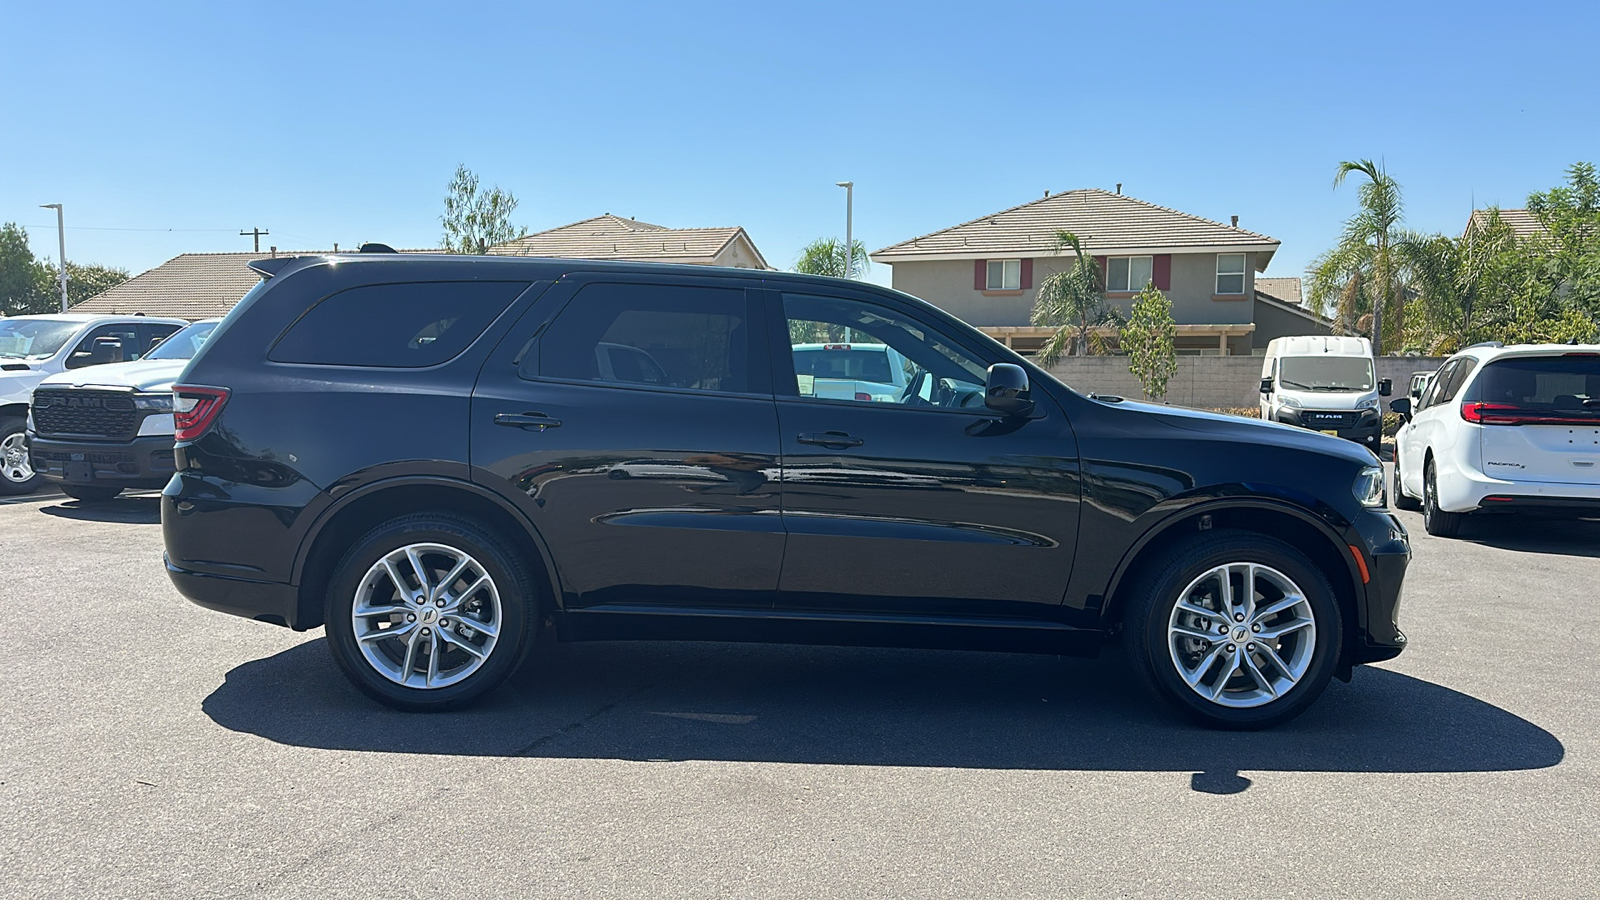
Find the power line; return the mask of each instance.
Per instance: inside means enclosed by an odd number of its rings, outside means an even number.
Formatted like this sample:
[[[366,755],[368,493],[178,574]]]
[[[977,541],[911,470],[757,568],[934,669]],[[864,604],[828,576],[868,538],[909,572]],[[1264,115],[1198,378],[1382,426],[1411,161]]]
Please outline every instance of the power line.
[[[167,233],[171,232],[194,233],[232,233],[233,229],[198,229],[176,228],[138,228],[116,227],[78,226],[66,226],[67,230],[125,231],[132,232],[156,232]],[[44,229],[55,230],[56,226],[53,224],[40,226],[22,225],[23,229]]]

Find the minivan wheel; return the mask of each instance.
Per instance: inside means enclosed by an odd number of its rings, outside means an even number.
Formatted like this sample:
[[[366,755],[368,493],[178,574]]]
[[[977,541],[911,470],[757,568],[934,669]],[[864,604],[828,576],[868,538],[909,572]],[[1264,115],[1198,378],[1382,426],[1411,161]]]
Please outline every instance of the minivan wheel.
[[[1309,559],[1284,542],[1252,532],[1224,530],[1185,542],[1151,565],[1134,585],[1126,620],[1133,659],[1157,693],[1205,725],[1231,730],[1271,727],[1298,716],[1322,694],[1336,666],[1344,623],[1328,579]]]
[[[1422,507],[1420,501],[1406,494],[1403,488],[1403,479],[1401,467],[1401,455],[1397,447],[1394,453],[1392,495],[1394,504],[1397,509],[1409,511],[1416,511]]]
[[[1457,536],[1466,514],[1446,512],[1439,508],[1438,500],[1435,468],[1431,460],[1425,463],[1424,476],[1424,493],[1422,504],[1424,527],[1428,534],[1448,538]]]
[[[26,436],[25,420],[21,418],[0,418],[0,495],[21,495],[30,493],[39,487],[42,478],[32,468]]]
[[[330,581],[326,611],[329,645],[337,664],[359,689],[388,706],[415,711],[443,710],[467,705],[497,687],[513,672],[530,643],[536,605],[527,569],[491,531],[471,520],[445,514],[418,514],[390,520],[362,537],[338,564]]]

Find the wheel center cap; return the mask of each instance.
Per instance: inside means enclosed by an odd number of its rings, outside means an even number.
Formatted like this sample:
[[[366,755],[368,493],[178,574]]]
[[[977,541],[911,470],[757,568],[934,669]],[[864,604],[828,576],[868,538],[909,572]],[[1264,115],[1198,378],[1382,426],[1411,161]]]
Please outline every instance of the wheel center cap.
[[[1232,636],[1235,642],[1241,642],[1245,640],[1249,632],[1245,627],[1241,625],[1235,628]]]
[[[430,608],[424,610],[421,615],[421,621],[425,624],[432,624],[438,616],[434,609]]]

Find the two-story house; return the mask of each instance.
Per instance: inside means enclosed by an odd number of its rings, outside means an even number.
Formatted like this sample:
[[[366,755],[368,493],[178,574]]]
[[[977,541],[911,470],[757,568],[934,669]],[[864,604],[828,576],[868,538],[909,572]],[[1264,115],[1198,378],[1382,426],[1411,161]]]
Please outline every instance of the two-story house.
[[[1151,282],[1171,300],[1179,353],[1249,354],[1280,334],[1329,334],[1329,323],[1292,302],[1256,290],[1255,274],[1265,270],[1281,242],[1234,225],[1226,225],[1122,195],[1088,188],[1063,192],[887,247],[870,255],[873,261],[892,266],[892,287],[934,303],[1020,352],[1033,353],[1056,329],[1031,325],[1030,317],[1041,281],[1071,266],[1071,251],[1052,252],[1057,231],[1075,233],[1101,268],[1107,299],[1126,315],[1136,293]]]

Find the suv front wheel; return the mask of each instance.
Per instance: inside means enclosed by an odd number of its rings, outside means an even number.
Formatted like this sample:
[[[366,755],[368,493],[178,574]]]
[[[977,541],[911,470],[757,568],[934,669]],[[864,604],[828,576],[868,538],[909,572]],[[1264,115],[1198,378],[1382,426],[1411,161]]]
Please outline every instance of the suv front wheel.
[[[329,644],[337,664],[360,690],[381,702],[400,709],[426,711],[460,707],[495,689],[514,671],[529,645],[537,611],[528,571],[494,534],[474,521],[444,514],[418,514],[387,521],[360,539],[337,566],[330,583],[326,611]]]
[[[1310,706],[1325,688],[1335,668],[1343,630],[1339,607],[1326,577],[1309,559],[1286,543],[1258,533],[1223,530],[1186,541],[1149,567],[1135,584],[1126,622],[1132,657],[1156,692],[1207,726],[1234,729],[1268,728],[1293,718]]]

